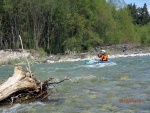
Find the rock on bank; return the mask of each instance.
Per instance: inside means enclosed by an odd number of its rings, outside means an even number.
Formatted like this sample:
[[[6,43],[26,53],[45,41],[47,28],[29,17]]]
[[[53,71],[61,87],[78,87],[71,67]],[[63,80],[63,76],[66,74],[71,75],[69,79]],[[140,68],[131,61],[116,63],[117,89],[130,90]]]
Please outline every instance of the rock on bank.
[[[23,58],[32,57],[31,53],[29,51],[23,50],[25,51],[21,50],[0,50],[0,64],[6,62],[10,61],[8,60],[13,60],[19,58]]]

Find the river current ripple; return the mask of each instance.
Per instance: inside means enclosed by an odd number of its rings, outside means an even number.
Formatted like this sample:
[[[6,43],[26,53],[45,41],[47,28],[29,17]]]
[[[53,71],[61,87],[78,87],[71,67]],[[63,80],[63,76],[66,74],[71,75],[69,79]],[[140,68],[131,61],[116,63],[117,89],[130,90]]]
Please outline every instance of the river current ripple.
[[[40,112],[47,113],[126,113],[149,113],[150,109],[150,56],[141,56],[139,57],[135,57],[121,58],[111,59],[113,62],[94,65],[85,65],[85,62],[69,62],[65,63],[45,64],[37,64],[32,66],[32,70],[36,75],[39,80],[44,80],[50,77],[54,77],[58,79],[55,80],[58,81],[66,77],[70,78],[73,81],[66,81],[62,83],[55,86],[55,91],[48,97],[49,101],[47,102],[33,102],[26,104],[21,104],[17,103],[12,106],[4,106],[0,107],[0,112],[5,113],[42,113]],[[4,66],[0,68],[0,81],[9,77],[9,75],[12,75],[14,66]]]

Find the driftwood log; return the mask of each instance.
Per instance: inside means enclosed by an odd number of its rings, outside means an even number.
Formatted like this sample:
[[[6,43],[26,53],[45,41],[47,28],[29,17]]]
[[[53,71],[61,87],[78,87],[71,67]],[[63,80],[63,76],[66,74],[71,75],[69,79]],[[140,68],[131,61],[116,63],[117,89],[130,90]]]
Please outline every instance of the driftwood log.
[[[8,78],[8,80],[1,85],[0,86],[0,106],[3,103],[7,103],[13,104],[15,102],[20,102],[33,99],[33,100],[37,100],[37,99],[46,97],[49,93],[49,89],[48,86],[53,84],[57,84],[64,81],[69,79],[65,79],[58,82],[49,82],[53,80],[53,78],[50,78],[43,82],[38,81],[35,76],[31,71],[24,71],[21,66],[17,66],[19,67],[15,67],[13,76]]]

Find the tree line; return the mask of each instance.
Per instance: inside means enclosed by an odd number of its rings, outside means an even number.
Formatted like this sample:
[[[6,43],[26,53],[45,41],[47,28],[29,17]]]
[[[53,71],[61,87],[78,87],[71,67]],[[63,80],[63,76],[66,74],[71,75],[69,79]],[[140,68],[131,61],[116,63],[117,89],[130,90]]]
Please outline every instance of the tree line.
[[[150,17],[147,7],[146,2],[143,7],[138,7],[134,4],[136,3],[132,4],[128,4],[127,6],[133,19],[133,23],[141,26],[148,24],[150,21]]]
[[[147,10],[146,4],[141,8],[137,8],[135,4],[130,4],[124,7],[117,7],[112,0],[95,0],[1,0],[0,3],[0,49],[16,49],[21,47],[19,39],[19,35],[21,35],[25,49],[34,49],[38,50],[40,48],[49,53],[57,54],[58,53],[63,53],[67,50],[80,52],[83,51],[87,51],[94,47],[108,45],[116,44],[133,43],[137,44],[150,45],[150,23],[150,16]]]

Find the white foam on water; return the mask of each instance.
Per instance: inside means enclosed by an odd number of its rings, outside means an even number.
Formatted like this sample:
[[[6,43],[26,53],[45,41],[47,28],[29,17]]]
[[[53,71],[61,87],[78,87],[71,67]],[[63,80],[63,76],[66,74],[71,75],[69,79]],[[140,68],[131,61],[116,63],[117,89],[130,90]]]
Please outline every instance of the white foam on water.
[[[109,58],[123,58],[130,57],[143,56],[150,56],[150,53],[140,53],[136,54],[132,53],[134,54],[126,54],[128,55],[122,54],[110,55],[109,54]]]
[[[9,108],[4,108],[2,109],[2,113],[15,113],[17,109],[19,109],[21,106],[21,104],[15,104],[15,105]]]
[[[111,63],[101,63],[90,65],[86,65],[83,67],[94,68],[99,68],[111,66],[118,65],[114,62],[109,62]]]
[[[22,104],[16,104],[11,107],[6,108],[2,108],[2,113],[16,113],[16,111],[21,111],[25,110],[30,109],[37,106],[44,106],[45,104],[41,102],[34,102],[36,103]]]
[[[96,78],[96,76],[90,75],[91,76],[86,76],[76,77],[71,80],[75,80],[86,79],[91,79]]]
[[[53,72],[57,71],[58,70],[71,70],[78,69],[84,66],[80,65],[76,65],[74,66],[66,67],[62,68],[64,67],[59,67],[53,68]]]

